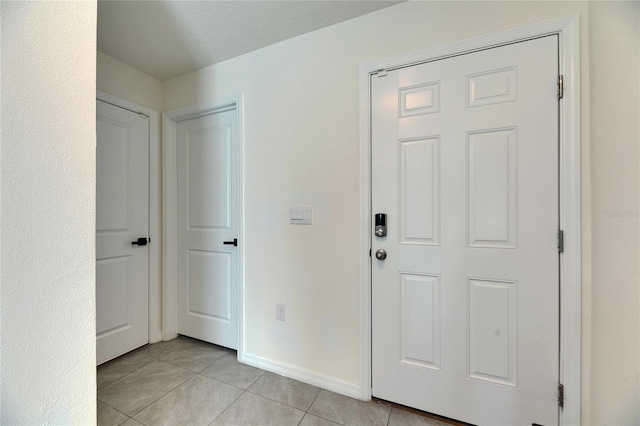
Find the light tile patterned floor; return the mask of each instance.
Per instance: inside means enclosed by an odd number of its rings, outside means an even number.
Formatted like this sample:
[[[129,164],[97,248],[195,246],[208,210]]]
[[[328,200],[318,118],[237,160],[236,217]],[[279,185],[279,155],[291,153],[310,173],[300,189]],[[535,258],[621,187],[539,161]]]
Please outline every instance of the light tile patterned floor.
[[[173,340],[146,346],[98,367],[98,425],[150,426],[155,425],[194,425],[325,426],[334,425],[443,426],[448,424],[434,419],[373,402],[363,402],[236,362],[235,351],[182,336]]]

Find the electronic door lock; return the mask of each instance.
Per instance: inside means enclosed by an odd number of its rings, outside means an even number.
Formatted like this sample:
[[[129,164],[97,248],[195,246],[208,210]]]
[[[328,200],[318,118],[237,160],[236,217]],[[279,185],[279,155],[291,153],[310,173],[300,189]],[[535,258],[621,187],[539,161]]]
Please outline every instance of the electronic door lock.
[[[375,216],[375,236],[378,237],[383,237],[387,235],[386,218],[386,214],[382,213],[377,213]]]

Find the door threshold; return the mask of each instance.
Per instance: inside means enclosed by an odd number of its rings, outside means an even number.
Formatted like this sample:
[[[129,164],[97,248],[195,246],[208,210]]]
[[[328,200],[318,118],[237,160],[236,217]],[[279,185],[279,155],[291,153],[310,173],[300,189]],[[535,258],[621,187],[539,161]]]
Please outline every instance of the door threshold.
[[[423,411],[410,407],[385,400],[372,396],[372,401],[376,403],[386,405],[390,407],[409,412],[428,418],[436,420],[445,423],[458,426],[463,426],[472,425],[472,424],[460,421],[446,417],[431,413]]]

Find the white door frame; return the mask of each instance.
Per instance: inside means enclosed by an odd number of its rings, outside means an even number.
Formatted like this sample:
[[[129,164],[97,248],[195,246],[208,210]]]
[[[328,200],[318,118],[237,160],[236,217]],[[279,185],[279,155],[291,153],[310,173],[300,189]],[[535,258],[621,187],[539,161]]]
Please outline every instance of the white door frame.
[[[177,128],[178,122],[229,109],[235,107],[237,114],[238,176],[239,217],[238,282],[238,359],[242,357],[244,347],[243,332],[244,317],[243,313],[244,297],[244,237],[243,233],[244,225],[243,148],[244,144],[243,133],[243,95],[233,97],[217,98],[209,102],[192,105],[163,112],[162,117],[162,129],[163,201],[162,205],[163,219],[163,272],[162,279],[163,299],[162,336],[164,341],[178,336],[177,307],[178,271],[178,213],[177,192],[178,188],[177,175]]]
[[[371,400],[371,260],[370,253],[372,236],[371,231],[371,162],[370,77],[378,71],[408,66],[552,34],[559,35],[559,67],[564,79],[564,98],[559,102],[560,136],[559,156],[560,162],[559,187],[560,197],[560,226],[564,231],[564,252],[560,257],[560,381],[564,386],[564,409],[560,411],[560,425],[580,424],[581,392],[581,200],[580,151],[580,15],[573,15],[449,44],[435,48],[364,64],[360,66],[360,230],[360,369],[361,400]]]
[[[162,241],[161,237],[160,206],[160,165],[159,112],[101,91],[97,91],[96,99],[135,112],[144,114],[149,117],[149,237],[151,241],[149,248],[149,284],[148,335],[149,343],[154,343],[161,340],[161,284],[160,280],[161,250]]]

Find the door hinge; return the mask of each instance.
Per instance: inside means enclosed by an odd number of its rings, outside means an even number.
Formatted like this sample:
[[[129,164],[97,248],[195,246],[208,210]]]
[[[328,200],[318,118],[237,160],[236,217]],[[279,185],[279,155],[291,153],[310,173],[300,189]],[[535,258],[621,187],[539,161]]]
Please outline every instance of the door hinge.
[[[561,383],[559,383],[558,388],[558,404],[561,409],[563,409],[564,405],[564,385]]]
[[[559,230],[557,235],[558,241],[558,251],[559,253],[563,253],[564,249],[564,232],[563,230]]]
[[[378,77],[385,77],[387,74],[387,70],[383,69],[380,69],[376,71]]]
[[[564,88],[563,76],[561,75],[558,76],[557,89],[558,87],[557,91],[558,99],[559,99],[563,98]]]

